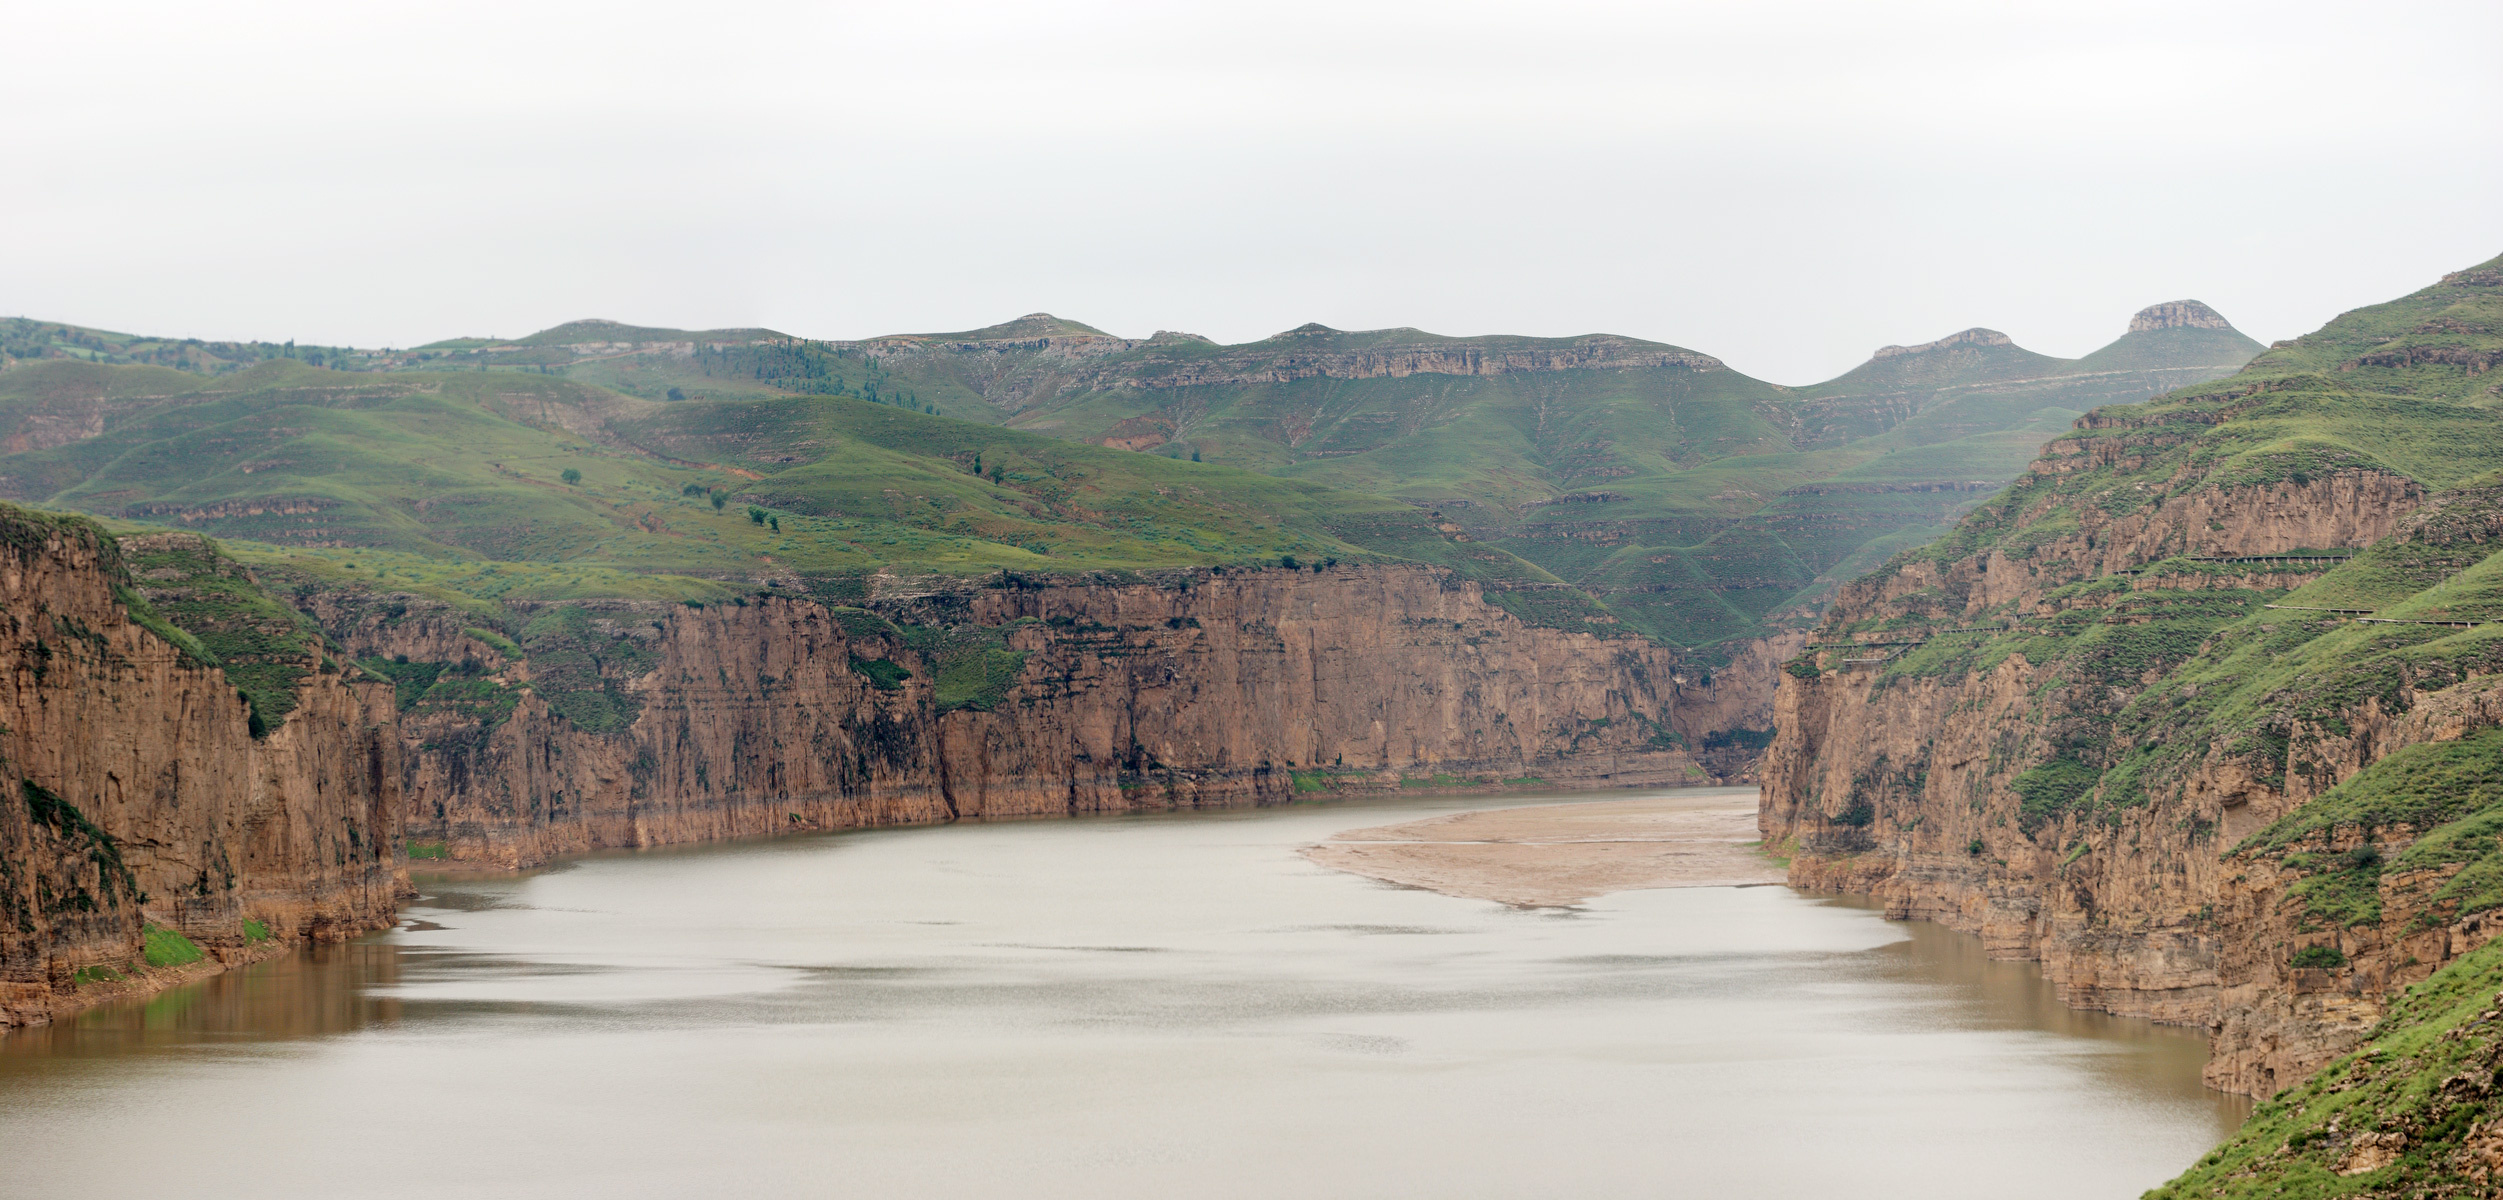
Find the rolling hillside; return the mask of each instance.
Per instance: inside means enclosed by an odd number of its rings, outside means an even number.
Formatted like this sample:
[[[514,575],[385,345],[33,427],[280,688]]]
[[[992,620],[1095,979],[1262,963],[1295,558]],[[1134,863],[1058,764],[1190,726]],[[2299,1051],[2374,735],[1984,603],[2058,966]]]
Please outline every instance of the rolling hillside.
[[[689,331],[580,320],[519,339],[459,338],[400,351],[294,351],[169,359],[163,343],[48,325],[0,382],[0,492],[136,519],[214,520],[231,535],[420,549],[629,569],[729,570],[740,552],[647,538],[575,493],[541,494],[518,465],[576,452],[638,460],[666,474],[635,485],[666,492],[693,482],[819,519],[805,486],[875,510],[858,486],[932,501],[926,480],[960,474],[863,461],[882,438],[949,432],[913,444],[952,463],[981,448],[969,427],[993,425],[997,453],[1045,455],[1151,488],[1188,461],[1322,486],[1298,492],[1211,472],[1261,496],[1331,496],[1321,507],[1375,514],[1383,496],[1477,560],[1573,584],[1623,622],[1671,645],[1729,644],[1799,620],[1832,583],[1936,534],[2019,472],[2038,446],[2083,410],[2230,373],[2259,349],[2203,304],[2180,302],[2145,309],[2113,344],[2077,361],[2032,354],[1987,329],[1880,351],[1865,365],[1824,385],[1787,389],[1750,378],[1694,350],[1616,336],[1455,338],[1402,329],[1351,333],[1310,325],[1236,347],[1170,331],[1136,341],[1042,313],[979,330],[821,343],[758,328]],[[1215,516],[1163,508],[1135,519],[1085,506],[1043,515],[959,481],[939,490],[942,519],[913,507],[885,513],[909,532],[777,556],[816,569],[858,569],[883,554],[903,563],[1080,568],[1363,551],[1314,523],[1247,539]],[[184,462],[192,435],[214,438],[229,474]],[[398,441],[440,437],[458,452],[402,456]],[[745,475],[680,479],[688,463],[736,464]],[[556,451],[527,441],[557,428],[588,449]],[[530,514],[510,521],[450,517],[459,511]],[[271,424],[263,411],[304,415],[304,423]],[[288,375],[320,358],[325,376]]]
[[[1922,346],[1882,348],[1866,365],[1826,384],[1792,389],[1759,382],[1691,349],[1615,336],[1453,338],[1410,330],[1347,332],[1311,325],[1235,347],[1172,331],[1135,341],[1043,313],[975,330],[817,343],[754,329],[689,333],[583,321],[518,341],[436,343],[422,369],[550,372],[655,400],[835,394],[1154,456],[1216,463],[1398,499],[1579,586],[1627,622],[1669,643],[1696,647],[1755,636],[1823,595],[1833,583],[1934,535],[2020,471],[2039,446],[2080,412],[2230,373],[2260,349],[2203,304],[2177,301],[2143,310],[2116,342],[2078,361],[2033,354],[1988,330],[1970,330]]]
[[[1495,588],[1553,593],[1511,602],[1574,623],[1598,610],[1542,571],[1392,500],[920,414],[845,397],[775,395],[748,401],[645,402],[565,379],[515,371],[343,373],[283,359],[212,379],[149,367],[37,361],[0,376],[0,428],[32,448],[0,457],[0,496],[243,540],[242,556],[478,597],[711,596],[761,583],[856,590],[870,572],[1133,571],[1194,565],[1415,561],[1448,566]]]

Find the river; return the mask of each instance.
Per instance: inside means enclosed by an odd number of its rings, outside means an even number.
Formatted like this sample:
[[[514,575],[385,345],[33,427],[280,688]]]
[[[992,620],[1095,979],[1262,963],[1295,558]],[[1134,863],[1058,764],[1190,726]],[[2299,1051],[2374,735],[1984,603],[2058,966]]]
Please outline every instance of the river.
[[[2199,1086],[2200,1035],[2063,1008],[2029,965],[1986,962],[1975,939],[1774,886],[1619,892],[1572,910],[1519,910],[1336,874],[1294,853],[1340,829],[1539,798],[1430,797],[1249,811],[875,830],[684,850],[598,855],[517,877],[425,878],[399,929],[0,1038],[0,1196],[437,1196],[1464,1197],[2127,1197],[2175,1175],[2236,1126],[2248,1105]]]

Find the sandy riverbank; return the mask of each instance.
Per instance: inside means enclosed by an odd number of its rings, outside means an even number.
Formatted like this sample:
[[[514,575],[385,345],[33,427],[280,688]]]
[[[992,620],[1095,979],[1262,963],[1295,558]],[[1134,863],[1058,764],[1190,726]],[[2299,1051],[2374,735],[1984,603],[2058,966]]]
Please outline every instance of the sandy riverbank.
[[[1344,831],[1301,852],[1321,865],[1395,883],[1526,907],[1567,906],[1610,892],[1655,888],[1777,884],[1785,881],[1782,868],[1755,851],[1757,791],[1735,788],[1700,790],[1609,801],[1479,811]]]

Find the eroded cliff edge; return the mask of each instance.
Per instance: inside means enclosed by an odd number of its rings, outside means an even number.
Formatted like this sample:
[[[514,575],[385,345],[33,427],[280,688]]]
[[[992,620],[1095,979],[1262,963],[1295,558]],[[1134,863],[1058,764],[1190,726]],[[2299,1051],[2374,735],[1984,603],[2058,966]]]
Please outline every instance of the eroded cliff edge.
[[[389,924],[411,859],[511,869],[579,852],[883,824],[1282,803],[1301,793],[1431,786],[1630,786],[1710,782],[1675,723],[1682,676],[1673,653],[1643,639],[1568,632],[1524,623],[1449,571],[1407,566],[1205,569],[1146,579],[892,579],[854,597],[758,593],[720,604],[578,601],[492,605],[254,575],[197,534],[107,535],[86,520],[7,510],[0,587],[8,597],[6,806],[0,806],[0,1013],[18,1023],[255,958],[310,938],[338,938]],[[169,934],[199,948],[207,966],[158,961]]]
[[[134,576],[116,542],[90,522],[0,507],[0,595],[7,618],[0,635],[0,862],[0,1027],[31,1021],[315,939],[339,938],[390,924],[402,888],[400,754],[387,686],[350,681],[333,661],[250,624],[263,616],[227,601],[237,576],[197,578],[183,565],[156,566],[154,580]],[[225,641],[259,647],[234,665],[262,685],[257,695],[240,690],[206,642],[160,616],[146,592],[194,616],[228,619]]]
[[[417,855],[517,868],[570,852],[875,824],[1281,803],[1301,791],[1538,781],[1553,786],[1631,786],[1709,781],[1674,728],[1678,670],[1673,654],[1646,641],[1531,627],[1484,599],[1476,585],[1430,567],[1336,566],[1325,569],[1196,570],[1148,580],[879,581],[878,593],[844,605],[806,596],[757,595],[718,605],[587,602],[512,606],[508,634],[480,626],[481,615],[414,595],[329,590],[303,598],[333,640],[371,672],[399,680],[412,847]]]
[[[2020,481],[1941,541],[1845,588],[1779,686],[1761,818],[1764,834],[1791,849],[1794,885],[1882,896],[1892,915],[1936,920],[1981,935],[2000,956],[2037,959],[2070,1003],[2211,1029],[2213,1085],[2266,1097],[2303,1082],[2202,1167],[2206,1183],[2240,1186],[2314,1172],[2341,1191],[2385,1186],[2482,1187],[2503,1177],[2503,1117],[2487,1110],[2492,1071],[2443,1080],[2461,1060],[2503,1049],[2475,997],[2503,986],[2490,941],[2503,903],[2503,672],[2503,416],[2494,409],[2503,274],[2492,262],[2274,349],[2237,377],[2083,417]],[[2427,1013],[2443,1014],[2442,1055],[2425,1050]]]

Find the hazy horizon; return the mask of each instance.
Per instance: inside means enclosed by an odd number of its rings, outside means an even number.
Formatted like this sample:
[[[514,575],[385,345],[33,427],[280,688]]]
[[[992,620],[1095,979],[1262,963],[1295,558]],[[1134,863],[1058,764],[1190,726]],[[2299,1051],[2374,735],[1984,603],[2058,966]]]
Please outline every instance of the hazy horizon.
[[[2416,4],[2414,20],[2334,5],[2097,5],[2009,13],[1981,4],[1737,6],[1270,5],[1253,12],[954,4],[918,7],[754,5],[707,9],[700,23],[661,6],[430,6],[425,17],[273,4],[239,16],[159,5],[21,14],[28,55],[0,86],[23,126],[0,213],[18,233],[0,312],[148,334],[401,347],[455,336],[516,336],[586,316],[685,328],[762,326],[820,339],[977,328],[1041,310],[1130,337],[1173,328],[1236,344],[1314,321],[1346,330],[1410,326],[1448,335],[1613,333],[1688,346],[1756,377],[1797,385],[1841,374],[1874,350],[1984,325],[2042,353],[2074,358],[2110,341],[2144,305],[2197,298],[2266,343],[2503,251],[2488,199],[2503,181],[2503,78],[2480,55],[2503,31],[2494,5]]]

